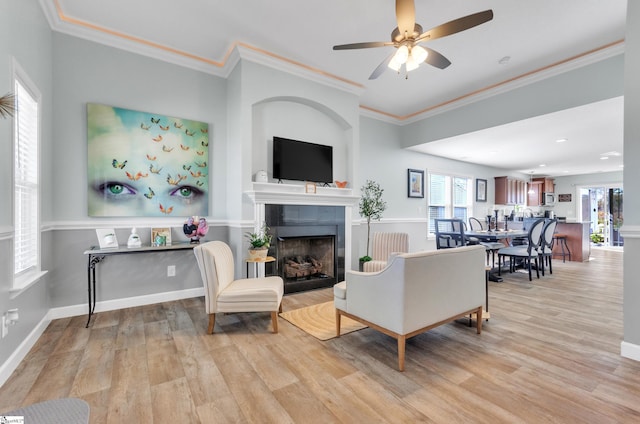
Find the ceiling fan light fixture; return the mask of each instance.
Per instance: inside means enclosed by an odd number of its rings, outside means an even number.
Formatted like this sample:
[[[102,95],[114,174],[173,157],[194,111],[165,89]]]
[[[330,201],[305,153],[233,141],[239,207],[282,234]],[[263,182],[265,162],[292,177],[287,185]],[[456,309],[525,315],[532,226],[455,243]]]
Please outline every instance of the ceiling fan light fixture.
[[[401,65],[405,63],[406,63],[407,60],[409,56],[409,50],[407,46],[403,45],[398,48],[398,49],[393,59],[395,61]]]
[[[411,55],[415,60],[418,64],[419,64],[425,61],[428,56],[428,51],[422,47],[418,45],[414,46],[411,50]]]
[[[406,63],[406,71],[409,72],[418,68],[420,63],[420,62],[417,61],[413,55],[410,55],[407,60]]]
[[[399,72],[402,66],[402,63],[397,62],[394,57],[388,64],[387,66],[397,72]]]

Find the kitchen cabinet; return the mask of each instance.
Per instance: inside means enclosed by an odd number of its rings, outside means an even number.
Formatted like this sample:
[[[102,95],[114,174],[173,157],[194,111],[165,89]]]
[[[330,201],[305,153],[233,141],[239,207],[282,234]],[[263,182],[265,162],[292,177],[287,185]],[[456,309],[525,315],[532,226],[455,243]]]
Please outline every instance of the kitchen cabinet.
[[[545,193],[553,193],[555,184],[554,183],[554,179],[550,178],[534,178],[533,181],[535,182],[539,182],[541,185],[542,191],[540,192]]]
[[[540,206],[544,203],[542,202],[543,188],[543,184],[539,181],[532,180],[529,184],[529,189],[527,193],[527,206]]]
[[[495,195],[494,204],[503,205],[525,204],[526,185],[525,181],[510,177],[504,176],[502,177],[495,177]]]

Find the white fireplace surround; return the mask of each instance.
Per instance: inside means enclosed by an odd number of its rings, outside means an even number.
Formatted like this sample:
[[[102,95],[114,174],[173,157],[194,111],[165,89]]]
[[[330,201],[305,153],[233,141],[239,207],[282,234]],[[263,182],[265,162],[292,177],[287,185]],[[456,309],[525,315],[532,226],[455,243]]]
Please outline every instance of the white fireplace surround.
[[[330,206],[343,206],[345,215],[345,269],[350,269],[351,260],[352,232],[352,208],[358,204],[360,196],[353,196],[352,189],[316,186],[316,193],[305,193],[305,185],[266,183],[259,183],[253,182],[253,190],[244,193],[254,202],[254,221],[257,231],[265,219],[265,204],[282,205],[307,205]]]

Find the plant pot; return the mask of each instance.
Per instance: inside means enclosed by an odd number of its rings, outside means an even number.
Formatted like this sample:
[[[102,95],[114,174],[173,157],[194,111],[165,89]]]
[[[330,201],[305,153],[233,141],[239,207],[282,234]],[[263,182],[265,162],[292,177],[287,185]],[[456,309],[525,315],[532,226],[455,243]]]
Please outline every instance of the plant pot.
[[[250,249],[248,250],[249,256],[249,260],[263,260],[267,257],[268,249],[266,248],[259,248],[257,249]]]

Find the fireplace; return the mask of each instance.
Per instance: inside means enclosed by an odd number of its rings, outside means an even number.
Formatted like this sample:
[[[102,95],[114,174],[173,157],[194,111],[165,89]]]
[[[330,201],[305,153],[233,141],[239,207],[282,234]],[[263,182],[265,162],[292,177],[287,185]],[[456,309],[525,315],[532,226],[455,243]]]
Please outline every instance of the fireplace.
[[[333,286],[335,283],[343,280],[345,263],[344,208],[339,206],[293,205],[265,205],[265,221],[276,243],[273,242],[268,255],[275,257],[276,261],[266,265],[266,274],[271,275],[279,275],[284,279],[284,293],[289,293]]]
[[[321,287],[331,287],[334,282],[344,281],[345,267],[351,269],[352,255],[352,222],[353,208],[357,206],[360,197],[353,195],[352,190],[347,188],[322,187],[318,186],[315,193],[307,193],[304,185],[262,183],[254,182],[250,191],[244,192],[254,205],[254,220],[256,230],[264,221],[270,228],[270,233],[274,235],[269,255],[279,259],[273,262],[265,264],[263,270],[259,271],[262,275],[284,275],[277,240],[298,237],[314,238],[332,236],[334,253],[333,266],[334,274],[330,276],[323,263],[323,273],[331,277],[309,282],[298,281],[294,284],[285,285],[285,293]]]

